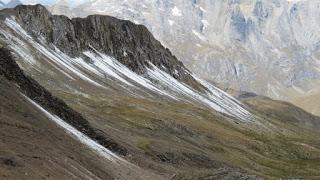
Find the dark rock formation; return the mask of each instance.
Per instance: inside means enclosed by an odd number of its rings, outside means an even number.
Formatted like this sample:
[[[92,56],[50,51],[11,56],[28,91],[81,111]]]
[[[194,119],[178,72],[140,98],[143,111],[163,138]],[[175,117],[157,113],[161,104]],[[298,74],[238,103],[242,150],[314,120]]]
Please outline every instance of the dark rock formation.
[[[129,152],[123,147],[122,147],[112,140],[108,138],[97,130],[90,126],[89,122],[85,119],[80,114],[69,107],[61,100],[55,97],[48,91],[31,78],[25,75],[23,71],[19,67],[11,56],[9,50],[0,47],[0,76],[3,76],[7,79],[16,83],[19,87],[22,93],[39,104],[44,108],[50,112],[56,115],[68,123],[100,144],[109,149],[121,155],[125,155]]]
[[[4,13],[6,15],[11,14],[16,16],[16,19],[29,34],[35,37],[43,36],[48,43],[52,43],[65,53],[73,57],[79,57],[85,51],[95,49],[102,53],[112,56],[135,72],[141,74],[145,73],[146,67],[150,67],[149,63],[153,63],[154,65],[170,74],[175,78],[195,87],[201,86],[189,75],[188,71],[180,61],[166,48],[162,46],[160,42],[155,39],[145,26],[135,24],[129,21],[123,20],[108,16],[96,15],[91,15],[84,19],[80,18],[69,19],[67,16],[61,16],[51,15],[49,11],[44,7],[40,5],[32,6],[26,6],[22,5],[15,8]]]

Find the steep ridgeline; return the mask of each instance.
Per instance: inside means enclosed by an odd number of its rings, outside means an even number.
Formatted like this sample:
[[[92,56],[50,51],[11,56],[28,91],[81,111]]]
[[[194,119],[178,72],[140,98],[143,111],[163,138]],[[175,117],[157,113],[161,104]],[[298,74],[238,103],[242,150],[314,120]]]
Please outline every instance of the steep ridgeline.
[[[177,101],[195,102],[199,104],[213,109],[219,112],[246,122],[251,121],[253,117],[240,102],[230,96],[219,89],[199,79],[189,72],[179,60],[166,48],[161,45],[144,26],[107,16],[93,15],[83,19],[79,18],[70,19],[64,16],[51,15],[46,8],[40,5],[34,6],[17,6],[16,8],[4,10],[0,13],[2,21],[0,32],[0,39],[10,47],[23,60],[33,65],[32,68],[38,68],[37,72],[43,72],[47,70],[40,69],[47,66],[34,65],[44,61],[35,60],[41,55],[45,56],[39,59],[47,58],[50,65],[55,64],[54,68],[56,68],[66,76],[68,80],[75,81],[75,78],[79,78],[99,87],[104,87],[116,84],[120,85],[117,89],[124,88],[131,93],[141,92],[135,95],[144,96],[150,93],[154,95],[164,97]],[[106,80],[111,80],[108,84]]]
[[[52,16],[45,7],[40,5],[36,6],[18,6],[15,10],[16,21],[31,35],[35,37],[44,37],[48,43],[52,43],[63,52],[72,57],[79,57],[84,52],[93,48],[98,51],[114,57],[135,72],[141,74],[145,72],[146,67],[150,67],[150,63],[165,71],[177,79],[187,83],[196,83],[182,63],[175,58],[169,50],[163,47],[144,26],[135,24],[129,21],[124,21],[108,16],[93,15],[84,19],[78,18],[70,19],[64,16]]]

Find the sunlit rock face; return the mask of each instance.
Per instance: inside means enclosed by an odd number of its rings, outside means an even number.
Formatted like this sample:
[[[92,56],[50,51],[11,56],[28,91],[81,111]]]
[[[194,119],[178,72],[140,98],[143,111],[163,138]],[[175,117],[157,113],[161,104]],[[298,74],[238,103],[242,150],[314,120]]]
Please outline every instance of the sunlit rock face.
[[[137,23],[146,25],[162,43],[173,51],[175,55],[197,74],[202,77],[216,82],[226,87],[252,92],[277,98],[287,100],[303,96],[313,89],[314,83],[320,79],[319,65],[320,25],[319,21],[320,15],[320,1],[315,0],[301,1],[273,0],[191,0],[132,0],[128,1],[122,0],[97,0],[85,3],[73,9],[73,16],[85,16],[89,14],[106,14],[133,21]]]

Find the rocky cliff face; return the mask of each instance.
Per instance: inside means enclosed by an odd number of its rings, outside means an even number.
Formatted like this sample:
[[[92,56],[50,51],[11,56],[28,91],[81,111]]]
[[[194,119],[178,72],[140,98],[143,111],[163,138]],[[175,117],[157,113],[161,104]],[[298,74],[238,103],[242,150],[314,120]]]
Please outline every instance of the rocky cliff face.
[[[319,44],[320,38],[319,25],[319,11],[320,5],[318,0],[298,1],[276,0],[226,0],[220,1],[210,0],[184,1],[186,0],[135,1],[95,0],[73,9],[74,16],[85,16],[89,14],[106,14],[129,20],[146,25],[157,38],[173,51],[175,55],[185,63],[187,67],[202,77],[235,89],[252,92],[280,99],[291,100],[296,97],[302,97],[315,87],[316,82],[320,80],[319,67]]]
[[[15,10],[17,20],[32,36],[37,37],[41,36],[49,43],[51,43],[72,57],[79,57],[81,53],[88,50],[93,51],[98,51],[114,57],[135,72],[140,74],[145,73],[146,67],[150,67],[150,63],[167,72],[177,79],[182,81],[190,85],[197,85],[183,64],[174,57],[169,50],[162,46],[144,26],[135,24],[129,21],[122,21],[112,17],[96,15],[90,16],[84,19],[76,18],[72,19],[62,16],[54,16],[49,13],[45,7],[39,5],[37,6],[18,6]]]

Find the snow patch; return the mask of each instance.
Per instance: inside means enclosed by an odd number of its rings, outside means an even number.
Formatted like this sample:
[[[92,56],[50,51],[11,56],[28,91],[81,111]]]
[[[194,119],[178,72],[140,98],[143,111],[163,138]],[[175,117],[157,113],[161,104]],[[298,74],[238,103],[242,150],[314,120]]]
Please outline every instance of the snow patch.
[[[168,18],[169,25],[172,26],[175,22],[173,20],[169,19]]]
[[[242,107],[240,102],[235,99],[221,90],[203,81],[198,78],[196,80],[210,91],[205,95],[198,92],[192,88],[185,84],[180,82],[167,73],[161,70],[152,64],[151,63],[152,69],[148,69],[148,74],[152,79],[156,80],[161,84],[167,88],[165,89],[170,89],[178,95],[182,95],[184,96],[183,100],[185,100],[185,97],[188,97],[195,101],[205,105],[212,108],[217,111],[231,116],[237,118],[242,121],[247,122],[252,120],[252,115],[246,110]]]
[[[204,27],[204,29],[208,28],[208,27],[210,24],[208,21],[203,19],[204,20],[201,20],[202,23]]]
[[[153,85],[153,83],[149,80],[135,73],[115,59],[111,57],[101,53],[96,50],[95,51],[96,54],[92,53],[94,52],[87,51],[83,53],[85,55],[94,61],[95,64],[108,75],[112,76],[116,78],[121,81],[131,85],[126,79],[127,79],[138,84],[147,89],[155,92],[169,97],[174,98],[173,96],[166,92],[160,89]]]
[[[182,16],[182,13],[180,9],[175,6],[172,10],[172,15],[175,16]]]
[[[207,12],[204,8],[200,6],[201,7],[199,7],[202,12],[206,13]]]

